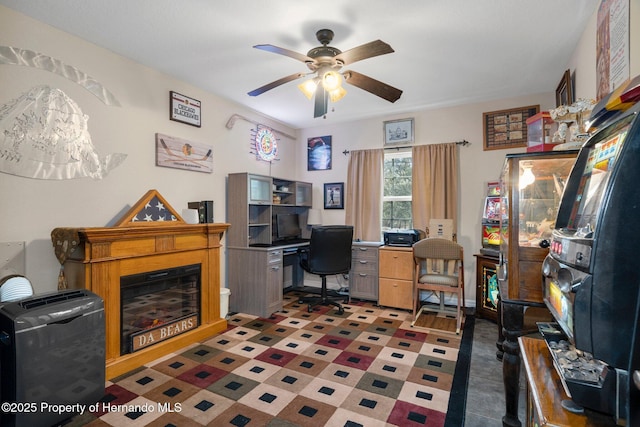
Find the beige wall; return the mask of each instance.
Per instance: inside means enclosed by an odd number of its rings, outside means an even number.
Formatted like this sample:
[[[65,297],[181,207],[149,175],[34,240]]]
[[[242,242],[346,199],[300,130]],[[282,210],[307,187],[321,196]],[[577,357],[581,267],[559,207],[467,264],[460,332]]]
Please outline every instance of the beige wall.
[[[314,183],[314,206],[322,208],[322,183],[346,181],[347,158],[341,151],[382,146],[382,121],[414,116],[416,143],[426,144],[467,140],[472,144],[460,148],[461,186],[458,238],[465,248],[467,299],[471,306],[475,298],[475,264],[473,256],[481,247],[480,224],[482,204],[486,183],[498,179],[505,154],[515,150],[482,151],[482,112],[538,104],[546,110],[555,105],[555,87],[547,93],[451,108],[419,111],[396,116],[387,116],[328,127],[322,126],[296,131],[274,122],[242,107],[167,76],[0,6],[0,43],[46,54],[78,68],[100,81],[120,100],[122,107],[107,107],[80,86],[49,72],[18,66],[0,65],[0,105],[15,98],[33,86],[45,84],[61,89],[77,102],[89,118],[89,127],[94,145],[101,155],[118,152],[127,153],[128,159],[103,180],[80,179],[65,181],[36,180],[0,173],[0,241],[26,241],[27,272],[38,292],[54,290],[59,266],[54,256],[49,235],[53,228],[63,226],[106,226],[150,189],[156,189],[179,211],[190,201],[208,199],[215,200],[215,220],[225,221],[225,176],[231,172],[246,171],[309,181]],[[214,173],[208,174],[155,167],[155,132],[213,145]],[[239,114],[299,137],[296,141],[283,137],[280,141],[280,161],[271,165],[259,162],[249,152],[250,123],[239,120],[230,131],[225,125],[231,114]],[[595,92],[595,13],[573,55],[567,59],[567,67],[576,73],[576,96],[592,97]],[[168,96],[171,89],[202,101],[202,128],[197,128],[168,120]],[[308,172],[306,168],[306,141],[309,136],[333,135],[333,166],[331,170]],[[640,0],[631,0],[632,41],[640,25]],[[324,223],[344,223],[344,210],[324,210]],[[632,75],[640,74],[640,46],[632,46]]]
[[[94,145],[101,155],[118,152],[128,154],[126,161],[101,181],[88,178],[59,181],[31,179],[0,173],[0,242],[26,241],[26,272],[38,292],[56,290],[59,265],[52,248],[50,233],[53,228],[63,226],[77,227],[106,226],[139,200],[148,190],[156,188],[179,213],[189,201],[215,200],[215,219],[220,222],[225,220],[225,178],[228,173],[245,171],[286,176],[294,169],[296,140],[281,138],[281,160],[272,165],[258,161],[249,153],[251,124],[238,119],[231,131],[224,126],[233,113],[240,114],[295,136],[294,130],[268,120],[246,109],[72,36],[0,6],[0,44],[36,51],[60,60],[81,70],[99,81],[120,101],[122,107],[108,107],[79,85],[50,72],[22,66],[0,65],[0,104],[6,103],[35,86],[45,84],[62,90],[75,101],[89,118],[89,131]],[[212,145],[214,173],[200,173],[155,166],[155,133],[160,133]],[[169,93],[173,90],[202,101],[202,127],[198,128],[169,120]]]

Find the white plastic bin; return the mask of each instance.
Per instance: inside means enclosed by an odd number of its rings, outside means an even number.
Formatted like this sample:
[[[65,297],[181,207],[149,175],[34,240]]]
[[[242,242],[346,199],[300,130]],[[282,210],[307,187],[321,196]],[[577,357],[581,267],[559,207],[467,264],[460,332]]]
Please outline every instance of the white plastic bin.
[[[231,291],[227,288],[221,288],[220,291],[220,317],[223,319],[227,317],[229,309],[229,298]]]

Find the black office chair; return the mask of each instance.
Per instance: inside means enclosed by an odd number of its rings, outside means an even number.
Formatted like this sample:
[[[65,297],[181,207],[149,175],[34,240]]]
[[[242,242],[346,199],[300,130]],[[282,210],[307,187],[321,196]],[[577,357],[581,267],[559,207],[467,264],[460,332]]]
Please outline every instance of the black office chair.
[[[315,305],[332,305],[338,308],[338,314],[344,314],[344,307],[339,303],[328,298],[326,275],[347,274],[351,267],[351,249],[353,237],[353,226],[331,225],[333,226],[316,226],[312,228],[309,247],[301,249],[300,264],[305,271],[320,276],[322,281],[320,298],[301,298],[300,302],[309,302],[308,310],[310,313]]]

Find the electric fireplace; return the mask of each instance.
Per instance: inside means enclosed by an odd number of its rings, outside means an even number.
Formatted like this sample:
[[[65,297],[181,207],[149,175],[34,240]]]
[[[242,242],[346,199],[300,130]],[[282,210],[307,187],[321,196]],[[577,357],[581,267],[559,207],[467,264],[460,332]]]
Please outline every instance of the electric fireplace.
[[[121,306],[121,355],[137,351],[195,328],[199,325],[201,268],[200,264],[191,265],[131,275],[120,278]]]

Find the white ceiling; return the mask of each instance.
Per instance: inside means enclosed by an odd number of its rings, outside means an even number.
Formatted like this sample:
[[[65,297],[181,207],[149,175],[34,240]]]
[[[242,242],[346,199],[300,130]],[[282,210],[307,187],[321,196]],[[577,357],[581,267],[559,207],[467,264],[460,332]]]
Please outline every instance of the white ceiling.
[[[587,22],[595,11],[600,0],[326,0],[322,1],[278,0],[0,0],[1,4],[205,90],[243,105],[295,128],[303,128],[370,117],[398,115],[423,109],[450,106],[537,93],[554,92]],[[247,92],[290,74],[308,71],[304,64],[288,57],[252,48],[255,44],[271,44],[304,54],[318,43],[315,34],[321,28],[333,29],[335,36],[331,45],[344,51],[377,39],[389,43],[396,52],[353,63],[348,68],[403,90],[401,98],[393,104],[354,86],[345,85],[348,93],[341,101],[330,105],[326,119],[313,117],[313,104],[297,88],[297,81],[288,83],[256,97],[250,97]]]

